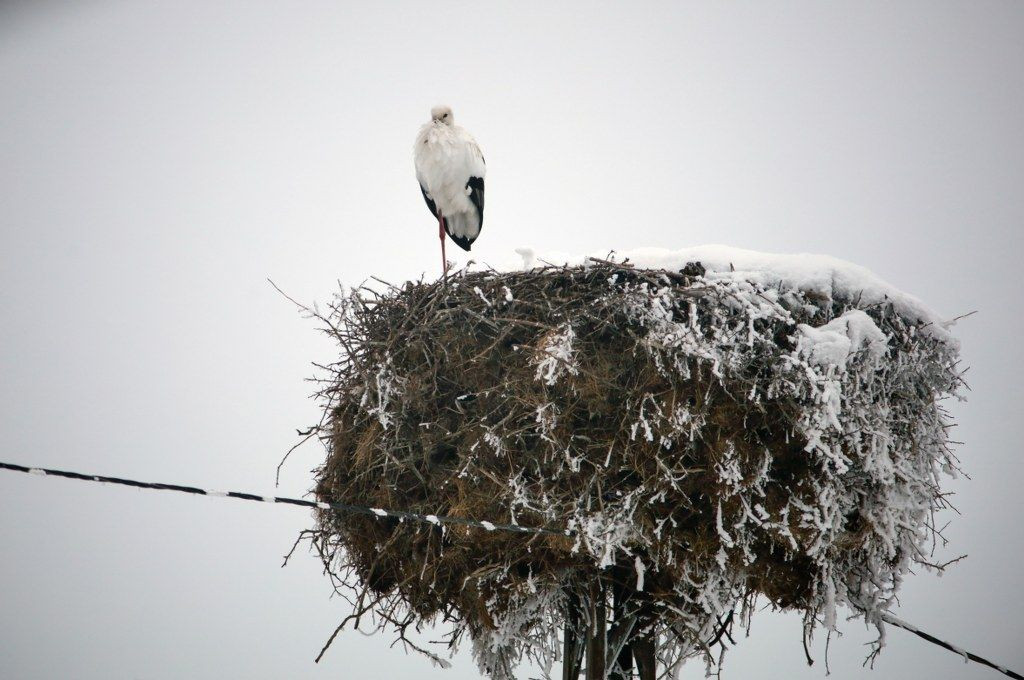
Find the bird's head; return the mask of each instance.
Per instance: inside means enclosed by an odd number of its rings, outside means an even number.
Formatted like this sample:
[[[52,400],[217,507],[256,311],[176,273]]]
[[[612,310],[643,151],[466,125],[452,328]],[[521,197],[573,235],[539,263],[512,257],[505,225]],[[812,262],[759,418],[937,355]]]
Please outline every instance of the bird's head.
[[[435,106],[431,111],[432,122],[436,124],[438,123],[451,126],[454,125],[454,116],[450,107],[441,105],[443,106]]]

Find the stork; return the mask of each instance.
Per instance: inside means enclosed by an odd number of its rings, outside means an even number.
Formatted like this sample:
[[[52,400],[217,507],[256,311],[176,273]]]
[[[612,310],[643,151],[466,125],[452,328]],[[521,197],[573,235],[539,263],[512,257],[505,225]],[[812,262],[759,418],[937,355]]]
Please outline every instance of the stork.
[[[445,250],[445,234],[463,249],[469,252],[480,231],[483,223],[485,162],[477,143],[469,133],[455,124],[451,107],[438,105],[431,110],[431,121],[420,128],[414,147],[414,160],[417,179],[429,210],[438,222],[441,245],[443,272],[446,277],[448,266]]]

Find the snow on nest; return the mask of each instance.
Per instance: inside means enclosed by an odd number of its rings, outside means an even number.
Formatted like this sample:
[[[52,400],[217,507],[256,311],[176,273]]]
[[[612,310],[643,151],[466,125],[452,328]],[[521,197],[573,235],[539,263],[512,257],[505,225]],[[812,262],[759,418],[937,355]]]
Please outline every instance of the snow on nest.
[[[863,310],[853,309],[819,327],[813,327],[806,324],[799,324],[797,328],[798,352],[807,357],[810,362],[820,366],[834,365],[844,371],[851,355],[865,348],[869,357],[877,361],[885,354],[888,337]]]
[[[948,330],[954,323],[938,315],[917,298],[894,287],[866,268],[831,256],[814,254],[782,254],[768,253],[714,244],[673,250],[649,247],[625,251],[584,256],[570,256],[560,253],[538,254],[531,248],[516,248],[521,260],[510,262],[503,270],[530,269],[547,265],[579,265],[591,262],[590,257],[630,263],[639,268],[678,271],[690,262],[700,262],[707,271],[706,277],[713,280],[733,280],[748,281],[765,288],[796,290],[830,299],[841,299],[855,302],[860,308],[888,301],[901,316],[920,325],[929,334],[955,346],[957,342]]]

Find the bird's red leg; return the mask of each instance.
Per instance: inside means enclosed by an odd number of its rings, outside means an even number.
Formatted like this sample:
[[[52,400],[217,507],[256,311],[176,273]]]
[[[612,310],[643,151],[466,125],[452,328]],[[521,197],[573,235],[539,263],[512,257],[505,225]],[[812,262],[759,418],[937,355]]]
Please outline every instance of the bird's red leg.
[[[438,211],[439,229],[439,238],[441,243],[443,275],[446,279],[448,266],[447,264],[445,246],[446,248],[445,238],[445,234],[443,217],[439,209]]]

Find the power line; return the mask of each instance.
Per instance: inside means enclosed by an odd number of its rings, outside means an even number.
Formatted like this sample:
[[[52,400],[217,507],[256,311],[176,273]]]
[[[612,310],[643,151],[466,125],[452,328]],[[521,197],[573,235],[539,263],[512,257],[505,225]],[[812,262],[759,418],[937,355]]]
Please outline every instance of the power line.
[[[881,616],[886,623],[906,630],[933,644],[944,648],[961,656],[966,660],[970,660],[989,667],[1009,677],[1019,680],[1024,680],[1024,676],[1009,669],[963,649],[957,646],[939,639],[898,618],[887,612],[883,612]]]
[[[262,495],[244,492],[212,490],[189,486],[143,481],[43,468],[32,467],[0,462],[0,468],[35,475],[55,477],[149,489],[173,491],[189,494],[231,498],[258,502],[290,505],[384,518],[388,517],[437,525],[458,525],[480,528],[489,531],[502,531],[523,534],[574,536],[574,531],[481,521],[461,517],[421,513],[336,503],[331,503],[284,497]]]
[[[329,503],[285,497],[259,495],[245,492],[219,491],[181,485],[142,481],[44,468],[30,467],[0,461],[0,469],[42,476],[55,477],[148,489],[174,491],[196,495],[233,498],[242,500],[323,509],[382,518],[388,517],[437,525],[450,524],[480,528],[490,531],[504,531],[522,534],[572,536],[576,532],[543,527],[530,527],[513,524],[494,523],[454,516],[427,514],[337,503]],[[1009,669],[933,636],[887,612],[880,614],[886,623],[906,630],[931,643],[958,654],[964,658],[989,667],[1009,677],[1024,680],[1024,676]]]

